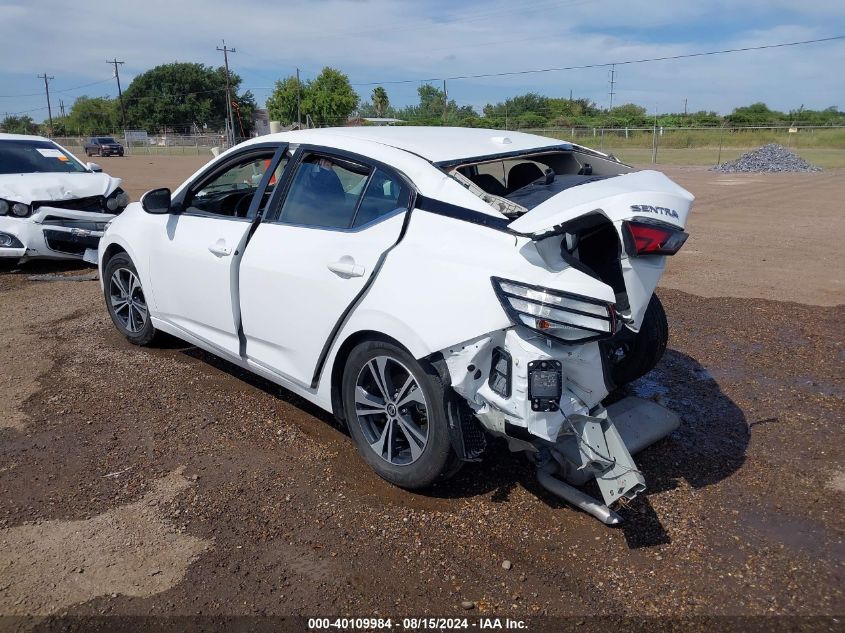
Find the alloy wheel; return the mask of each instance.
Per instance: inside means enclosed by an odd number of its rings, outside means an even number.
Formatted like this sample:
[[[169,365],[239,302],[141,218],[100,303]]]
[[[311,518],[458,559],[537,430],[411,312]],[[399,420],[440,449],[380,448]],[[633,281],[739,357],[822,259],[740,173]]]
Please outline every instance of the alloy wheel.
[[[370,448],[383,459],[392,465],[407,465],[416,461],[425,450],[429,437],[429,424],[427,404],[423,391],[411,372],[404,364],[389,356],[377,356],[366,363],[358,374],[355,391],[355,412],[357,421]]]
[[[127,268],[118,268],[112,273],[109,284],[109,298],[114,316],[127,331],[133,334],[142,331],[148,319],[148,310],[140,281],[135,272]]]

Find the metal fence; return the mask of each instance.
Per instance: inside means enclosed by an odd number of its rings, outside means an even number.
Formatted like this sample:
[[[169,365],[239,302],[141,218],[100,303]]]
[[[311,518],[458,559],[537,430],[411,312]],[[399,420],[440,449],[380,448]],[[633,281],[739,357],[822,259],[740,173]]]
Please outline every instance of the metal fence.
[[[149,136],[145,142],[134,140],[128,140],[120,135],[111,136],[123,145],[127,155],[192,155],[210,154],[213,147],[221,151],[229,148],[224,134],[185,135],[164,134]],[[84,154],[84,144],[92,137],[80,136],[70,137],[53,137],[54,141],[77,154]],[[245,139],[237,139],[236,142],[240,142]]]
[[[711,165],[738,157],[744,152],[768,143],[777,143],[801,153],[802,157],[823,167],[845,167],[845,126],[822,126],[698,127],[652,127],[606,128],[594,127],[534,128],[517,130],[571,141],[612,154],[629,163],[664,163],[702,165]],[[211,155],[213,150],[222,151],[228,148],[224,134],[162,134],[150,136],[143,142],[136,140],[128,142],[120,135],[114,135],[124,146],[127,155]],[[74,136],[53,139],[75,153],[83,154],[83,146],[88,137]]]
[[[845,166],[845,126],[809,126],[711,127],[705,128],[652,126],[623,128],[587,128],[581,127],[530,129],[519,130],[574,142],[615,155],[627,162],[642,163],[714,164],[735,158],[747,151],[768,143],[777,143],[802,154],[804,158],[812,161],[814,157],[826,166]]]

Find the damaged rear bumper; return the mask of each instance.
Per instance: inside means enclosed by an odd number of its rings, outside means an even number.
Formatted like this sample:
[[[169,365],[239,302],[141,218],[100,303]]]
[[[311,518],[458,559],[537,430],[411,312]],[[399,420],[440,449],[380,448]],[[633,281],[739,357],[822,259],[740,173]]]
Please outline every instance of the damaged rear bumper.
[[[597,342],[569,345],[558,343],[525,328],[515,327],[489,334],[442,351],[454,391],[466,400],[484,429],[492,435],[506,438],[512,451],[528,451],[538,464],[538,479],[545,487],[607,523],[614,523],[618,518],[608,507],[631,500],[645,488],[645,481],[631,455],[672,432],[680,424],[677,415],[654,403],[628,397],[604,409],[601,402],[609,394],[601,348]],[[596,478],[604,500],[603,504],[559,480],[551,481],[556,475],[573,485],[581,485]]]

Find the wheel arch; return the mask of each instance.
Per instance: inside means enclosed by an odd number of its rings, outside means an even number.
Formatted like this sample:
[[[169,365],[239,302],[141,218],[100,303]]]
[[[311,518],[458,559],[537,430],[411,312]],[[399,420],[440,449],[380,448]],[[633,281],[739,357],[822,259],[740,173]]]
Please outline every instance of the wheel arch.
[[[105,250],[102,257],[102,268],[104,271],[108,264],[109,260],[117,254],[122,252],[128,254],[125,248],[121,245],[114,242],[109,244]]]
[[[354,348],[365,342],[378,341],[390,343],[413,355],[409,349],[399,341],[391,336],[375,330],[363,330],[352,333],[343,341],[334,357],[329,376],[330,395],[332,412],[337,419],[346,422],[342,404],[341,389],[343,373],[349,356]]]

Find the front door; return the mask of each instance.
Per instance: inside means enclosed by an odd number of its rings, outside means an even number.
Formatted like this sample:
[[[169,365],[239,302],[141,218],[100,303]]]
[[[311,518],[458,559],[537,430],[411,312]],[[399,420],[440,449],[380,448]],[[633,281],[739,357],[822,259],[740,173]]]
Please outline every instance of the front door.
[[[173,202],[181,206],[182,212],[165,216],[164,235],[156,241],[150,253],[150,272],[156,310],[160,318],[233,355],[238,355],[240,350],[238,333],[239,307],[237,300],[237,269],[253,219],[268,195],[275,178],[264,178],[278,148],[266,147],[258,150],[247,150],[241,155],[225,159],[219,167],[214,167],[185,190],[184,198]]]
[[[241,312],[247,359],[304,386],[310,386],[321,351],[344,312],[363,290],[383,255],[399,239],[409,202],[409,188],[398,176],[354,160],[313,152],[302,152],[291,176],[291,184],[279,213],[259,225],[246,250],[240,269]]]

